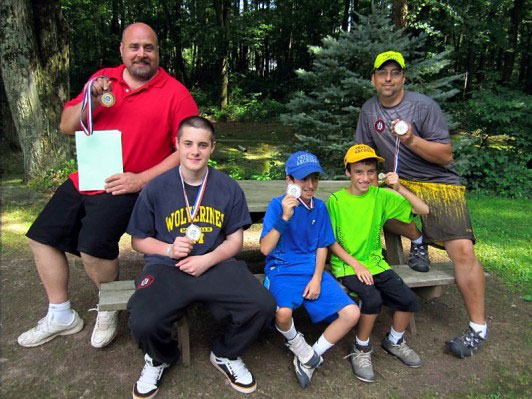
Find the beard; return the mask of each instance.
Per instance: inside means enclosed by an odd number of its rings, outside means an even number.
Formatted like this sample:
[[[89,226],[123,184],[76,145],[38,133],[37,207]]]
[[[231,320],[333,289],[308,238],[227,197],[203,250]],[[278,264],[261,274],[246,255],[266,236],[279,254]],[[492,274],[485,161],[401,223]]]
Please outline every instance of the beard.
[[[142,80],[146,81],[150,79],[154,76],[157,71],[158,68],[148,62],[140,61],[130,65],[132,66],[128,69],[131,75],[140,80]],[[136,64],[140,64],[147,65],[150,67],[148,68],[144,68],[136,66]]]

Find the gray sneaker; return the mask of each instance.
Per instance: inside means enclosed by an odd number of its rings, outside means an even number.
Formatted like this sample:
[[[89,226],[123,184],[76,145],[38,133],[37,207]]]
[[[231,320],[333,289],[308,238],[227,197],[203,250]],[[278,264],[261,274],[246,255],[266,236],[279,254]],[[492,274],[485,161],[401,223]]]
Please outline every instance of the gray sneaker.
[[[311,346],[305,341],[303,334],[298,332],[295,338],[287,341],[286,345],[290,350],[299,360],[303,364],[309,367],[315,366],[319,360],[319,356],[315,352]]]
[[[317,358],[317,362],[311,364],[310,360],[306,365],[300,362],[297,356],[294,356],[294,361],[293,361],[295,368],[296,376],[301,387],[306,389],[310,385],[311,379],[315,370],[320,367],[323,362],[323,358],[316,354]]]
[[[375,380],[371,359],[372,349],[371,345],[365,348],[364,347],[360,347],[355,344],[348,355],[343,358],[350,358],[351,364],[355,377],[362,381],[367,382],[374,382]]]
[[[405,364],[410,367],[416,368],[421,366],[422,362],[420,358],[412,349],[408,347],[403,337],[397,344],[392,343],[389,339],[389,334],[388,332],[382,342],[382,348],[389,353],[396,357],[400,360]]]

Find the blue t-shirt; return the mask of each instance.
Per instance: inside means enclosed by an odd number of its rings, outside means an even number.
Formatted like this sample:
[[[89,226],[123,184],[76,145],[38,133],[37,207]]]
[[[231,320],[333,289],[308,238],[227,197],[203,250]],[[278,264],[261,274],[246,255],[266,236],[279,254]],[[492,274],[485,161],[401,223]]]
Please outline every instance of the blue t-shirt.
[[[276,247],[266,258],[265,274],[277,268],[284,268],[283,273],[290,274],[313,274],[316,266],[316,252],[318,248],[328,247],[334,243],[335,239],[327,209],[324,202],[314,197],[314,206],[310,211],[301,204],[294,209],[294,213],[288,224],[287,228],[281,235]],[[260,240],[272,229],[274,224],[282,214],[282,202],[284,195],[273,199],[268,206],[264,219]]]
[[[185,235],[186,228],[191,224],[186,208],[180,176],[177,167],[158,176],[149,182],[140,193],[128,225],[127,233],[133,236],[142,238],[151,237],[167,243],[173,243],[176,237]],[[243,190],[233,179],[218,170],[209,167],[209,172],[206,189],[194,222],[202,231],[201,237],[195,244],[190,256],[201,255],[211,252],[223,242],[227,236],[242,228],[246,229],[252,224]],[[153,264],[166,264],[172,266],[176,265],[176,260],[166,256],[156,255],[144,255],[146,265]],[[200,186],[191,186],[185,183],[185,187],[190,206],[194,204]]]

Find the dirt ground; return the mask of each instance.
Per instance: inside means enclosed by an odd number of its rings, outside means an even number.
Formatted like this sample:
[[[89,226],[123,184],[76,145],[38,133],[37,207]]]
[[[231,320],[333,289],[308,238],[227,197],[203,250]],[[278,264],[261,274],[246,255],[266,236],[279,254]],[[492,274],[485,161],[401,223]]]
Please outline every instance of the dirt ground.
[[[532,349],[531,334],[532,304],[512,295],[495,277],[487,277],[487,312],[490,330],[489,343],[474,357],[461,361],[444,352],[444,341],[465,330],[467,319],[460,296],[455,286],[446,287],[442,296],[428,302],[419,298],[421,309],[416,316],[419,335],[407,337],[408,342],[422,357],[424,364],[420,369],[410,369],[380,349],[380,341],[389,327],[390,317],[386,312],[379,318],[372,337],[375,347],[373,359],[377,381],[370,385],[354,378],[349,362],[343,359],[353,342],[354,331],[325,354],[325,362],[315,375],[310,388],[302,390],[296,381],[289,351],[284,347],[282,338],[276,331],[269,331],[246,352],[244,360],[258,381],[258,389],[249,398],[448,398],[531,398],[532,394],[530,382]],[[71,257],[71,301],[87,325],[78,335],[57,338],[38,348],[22,348],[16,342],[17,336],[45,315],[47,303],[30,254],[27,250],[19,254],[1,259],[1,327],[0,360],[1,381],[0,396],[6,398],[128,398],[143,365],[142,355],[133,342],[127,328],[127,312],[121,312],[117,338],[107,347],[97,351],[89,343],[96,313],[88,311],[97,304],[97,292],[85,274],[79,259]],[[188,368],[178,363],[166,372],[158,398],[233,398],[245,396],[231,389],[223,377],[208,361],[209,343],[218,331],[218,326],[205,308],[199,305],[191,308],[192,365]],[[133,279],[142,269],[142,258],[128,248],[127,240],[123,240],[123,250],[121,254],[121,279]],[[246,235],[246,246],[241,256],[248,261],[253,271],[260,272],[262,259],[257,249],[259,226],[255,225]],[[312,325],[304,312],[298,312],[295,317],[297,326],[311,343],[319,337],[325,325]],[[441,261],[442,253],[433,252],[432,257]]]

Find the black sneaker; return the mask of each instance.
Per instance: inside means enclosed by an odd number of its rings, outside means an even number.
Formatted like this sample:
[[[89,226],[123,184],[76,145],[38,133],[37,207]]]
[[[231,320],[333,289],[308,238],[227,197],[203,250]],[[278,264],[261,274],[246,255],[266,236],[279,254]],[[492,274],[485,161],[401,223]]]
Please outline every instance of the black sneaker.
[[[447,345],[453,355],[459,358],[462,358],[470,356],[479,349],[479,347],[487,341],[487,336],[486,338],[482,338],[479,333],[475,332],[470,326],[467,331],[462,335],[454,338],[447,342]]]
[[[225,375],[234,389],[242,393],[253,393],[256,389],[256,384],[255,379],[244,363],[241,358],[231,359],[216,356],[212,351],[210,354],[210,361],[215,367]]]
[[[427,247],[424,243],[418,244],[411,242],[411,248],[410,253],[408,259],[408,266],[412,269],[419,272],[429,272],[429,267],[430,261]]]

